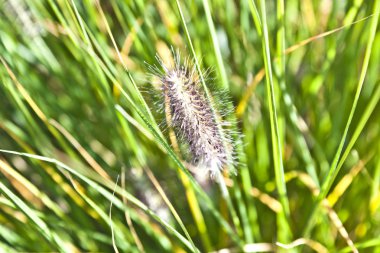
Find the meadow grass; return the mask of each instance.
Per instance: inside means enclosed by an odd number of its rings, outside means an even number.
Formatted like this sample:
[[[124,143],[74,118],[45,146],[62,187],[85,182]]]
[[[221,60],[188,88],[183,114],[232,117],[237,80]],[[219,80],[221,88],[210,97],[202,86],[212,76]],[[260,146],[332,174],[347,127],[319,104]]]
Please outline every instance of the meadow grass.
[[[133,1],[65,0],[52,1],[0,0],[0,252],[341,252],[380,252],[380,117],[378,104],[380,97],[380,40],[379,25],[380,1],[288,0],[267,1],[263,0],[201,0],[191,1],[137,0]],[[156,55],[163,59],[172,59],[172,48],[193,62],[207,101],[222,107],[229,113],[218,116],[218,107],[210,109],[222,135],[222,122],[229,122],[235,163],[228,164],[220,183],[213,181],[207,173],[190,162],[186,148],[167,122],[171,120],[163,105],[157,105],[164,95],[149,67],[158,64]],[[211,68],[211,76],[205,78],[202,73]]]

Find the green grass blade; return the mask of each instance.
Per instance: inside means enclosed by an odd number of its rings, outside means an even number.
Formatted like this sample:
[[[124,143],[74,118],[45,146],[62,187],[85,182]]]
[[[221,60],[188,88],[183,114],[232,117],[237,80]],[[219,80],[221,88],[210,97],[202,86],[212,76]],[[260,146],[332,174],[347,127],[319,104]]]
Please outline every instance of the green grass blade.
[[[90,179],[80,174],[75,170],[71,168],[65,164],[55,159],[36,155],[18,152],[7,150],[0,149],[0,152],[5,153],[18,155],[27,157],[54,164],[64,169],[74,175],[80,178],[103,195],[108,199],[114,201],[115,206],[122,207],[123,203],[119,200],[112,198],[112,193],[107,191],[101,186]],[[45,223],[40,219],[16,196],[4,185],[0,182],[0,189],[6,193],[15,204],[20,207],[21,210],[25,210],[26,214],[35,222],[47,238],[52,240],[53,238],[59,242],[58,246],[62,246],[63,244],[57,236],[52,237],[54,234],[52,232],[48,233],[50,231],[47,227]],[[191,243],[185,238],[174,228],[162,219],[151,210],[144,204],[130,194],[126,194],[123,192],[128,200],[140,208],[148,214],[152,216],[155,220],[165,227],[172,233],[191,250],[193,249]],[[95,203],[91,200],[87,198],[92,206],[97,208],[98,211],[101,211],[97,207]],[[108,216],[104,212],[102,217],[108,221]],[[121,188],[117,188],[119,193],[120,189]],[[63,250],[64,248],[60,249]]]
[[[367,41],[365,54],[361,71],[360,76],[355,95],[348,119],[339,145],[328,173],[323,183],[314,208],[305,230],[304,234],[307,235],[309,234],[313,226],[315,221],[316,215],[318,213],[319,205],[321,202],[327,195],[341,167],[337,167],[339,162],[347,136],[360,96],[361,91],[363,87],[367,72],[370,58],[371,56],[373,43],[375,36],[379,18],[380,8],[380,1],[376,0],[373,9],[375,14],[371,22],[369,33],[369,37]]]
[[[32,209],[23,201],[10,190],[7,186],[0,182],[0,189],[3,194],[17,206],[19,210],[23,212],[33,223],[41,235],[45,237],[48,242],[49,242],[62,252],[70,252],[65,243],[55,232],[51,230],[43,220],[38,216],[36,212]]]
[[[278,123],[278,119],[275,99],[275,95],[273,77],[272,71],[270,51],[266,14],[265,1],[260,1],[261,5],[262,30],[263,50],[264,59],[266,74],[266,87],[267,95],[270,117],[271,137],[272,143],[272,148],[274,163],[275,177],[276,185],[281,203],[283,208],[283,213],[279,213],[279,223],[286,227],[281,227],[280,234],[283,240],[289,240],[291,236],[290,228],[289,223],[290,212],[288,199],[286,189],[286,185],[284,175],[284,170],[282,158],[282,148],[280,139],[280,135]]]
[[[336,177],[339,172],[339,170],[337,166],[342,153],[343,149],[352,120],[356,110],[361,91],[363,87],[372,51],[373,42],[375,37],[376,31],[378,24],[380,9],[380,0],[375,1],[374,10],[375,15],[372,20],[369,31],[369,38],[368,38],[366,50],[357,88],[350,113],[343,133],[342,138],[334,158],[332,163],[328,174],[323,183],[318,199],[319,200],[323,199],[327,194]]]
[[[204,9],[205,11],[207,23],[209,28],[210,34],[212,40],[214,51],[217,61],[217,65],[222,83],[222,87],[227,90],[229,90],[228,80],[222,57],[219,44],[216,33],[214,23],[212,19],[211,12],[208,0],[202,0]]]

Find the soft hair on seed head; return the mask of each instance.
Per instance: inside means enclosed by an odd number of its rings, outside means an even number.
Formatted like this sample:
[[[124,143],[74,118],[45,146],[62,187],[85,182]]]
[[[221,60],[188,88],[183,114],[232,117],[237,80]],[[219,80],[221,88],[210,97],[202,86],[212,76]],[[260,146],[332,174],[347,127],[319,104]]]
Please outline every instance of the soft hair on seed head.
[[[192,163],[198,167],[205,168],[210,171],[212,177],[219,172],[230,163],[231,152],[230,149],[230,140],[222,127],[218,125],[215,113],[218,113],[212,107],[211,101],[208,101],[195,67],[189,59],[185,59],[184,64],[181,63],[178,51],[175,55],[174,66],[166,66],[158,56],[156,57],[163,71],[159,71],[156,67],[154,71],[159,75],[163,93],[168,104],[167,108],[172,122],[168,122],[173,128],[178,138],[187,144],[192,157]]]

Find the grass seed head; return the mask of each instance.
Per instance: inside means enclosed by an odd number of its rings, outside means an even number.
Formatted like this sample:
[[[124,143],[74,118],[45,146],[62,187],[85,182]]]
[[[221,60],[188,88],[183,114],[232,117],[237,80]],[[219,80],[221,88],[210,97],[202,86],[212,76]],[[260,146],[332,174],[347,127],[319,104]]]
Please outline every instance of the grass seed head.
[[[157,58],[163,70],[160,74],[160,78],[162,89],[167,105],[167,111],[170,115],[170,120],[169,124],[174,130],[181,143],[187,144],[190,153],[192,157],[192,164],[200,168],[204,168],[210,171],[212,177],[224,168],[228,166],[232,159],[231,141],[223,127],[226,123],[221,122],[221,116],[213,105],[213,102],[208,100],[195,67],[188,58],[181,64],[179,54],[177,52],[173,66],[166,66],[158,56]]]

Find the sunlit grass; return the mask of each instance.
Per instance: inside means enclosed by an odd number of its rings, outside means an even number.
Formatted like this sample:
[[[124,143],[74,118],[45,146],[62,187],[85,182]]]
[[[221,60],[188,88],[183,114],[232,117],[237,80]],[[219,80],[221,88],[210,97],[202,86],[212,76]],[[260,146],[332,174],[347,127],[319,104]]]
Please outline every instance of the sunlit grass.
[[[379,84],[380,40],[378,24],[380,1],[263,1],[259,0],[235,1],[206,0],[190,1],[115,1],[52,1],[0,0],[0,251],[121,252],[207,252],[224,249],[233,252],[277,251],[312,252],[380,252],[380,177]],[[217,184],[186,160],[171,129],[164,124],[168,116],[158,109],[156,98],[161,92],[147,66],[157,64],[155,56],[171,58],[171,47],[193,60],[198,72],[211,68],[211,77],[200,76],[208,102],[222,94],[228,114],[223,116],[231,125],[236,152],[235,175],[224,174],[224,184]]]

